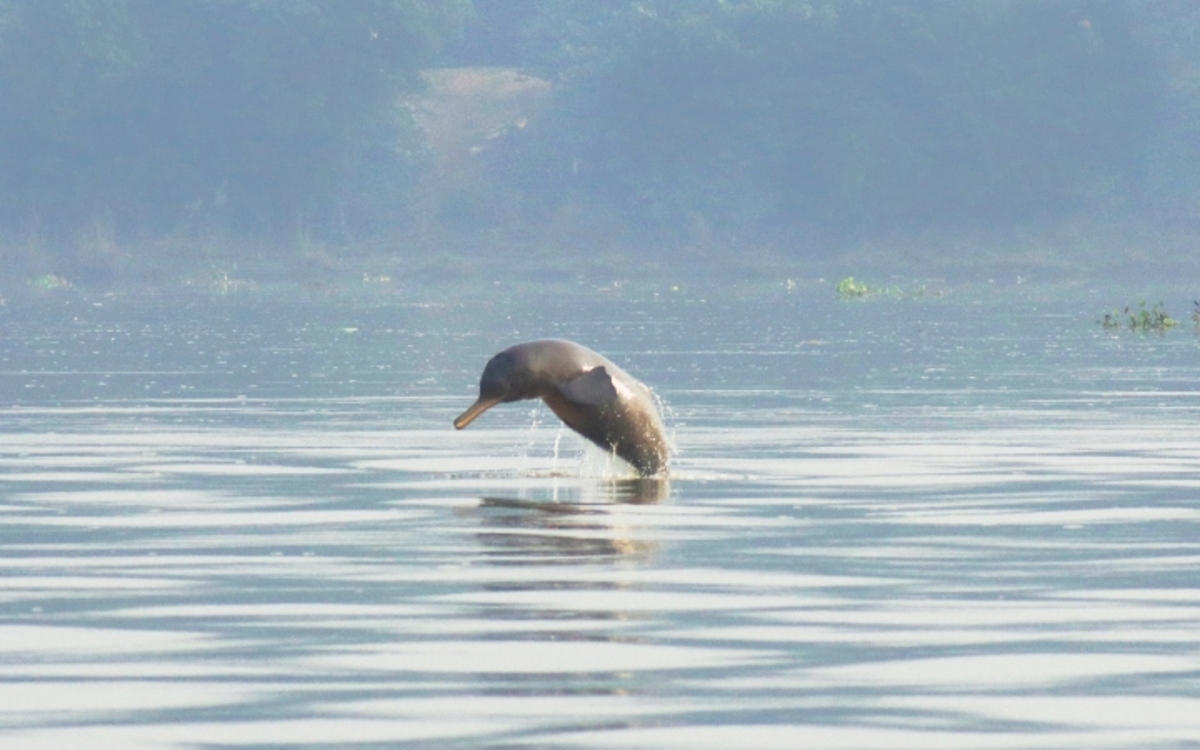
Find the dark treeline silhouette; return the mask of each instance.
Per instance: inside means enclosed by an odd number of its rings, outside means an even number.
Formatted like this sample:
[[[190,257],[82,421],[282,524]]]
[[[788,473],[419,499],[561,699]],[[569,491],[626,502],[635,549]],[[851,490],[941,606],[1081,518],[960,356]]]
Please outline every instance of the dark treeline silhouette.
[[[965,1],[930,3],[765,3],[693,4],[658,2],[614,14],[588,31],[605,27],[622,42],[580,41],[558,67],[578,83],[571,106],[571,145],[592,178],[584,184],[649,215],[669,217],[696,211],[723,225],[771,224],[867,231],[896,224],[925,223],[949,216],[958,221],[1004,221],[1071,209],[1138,179],[1137,141],[1157,87],[1144,50],[1133,39],[1130,13],[1121,3],[1040,0],[1000,3]]]
[[[529,23],[543,73],[565,80],[565,91],[525,162],[558,159],[561,182],[545,194],[556,201],[585,192],[655,226],[686,227],[695,220],[732,231],[856,235],[939,222],[1006,222],[1075,210],[1123,192],[1140,177],[1139,142],[1159,87],[1145,49],[1133,36],[1133,14],[1120,2],[803,3],[589,3],[552,3]]]
[[[288,250],[314,240],[342,254],[371,243],[400,257],[505,252],[481,240],[553,254],[566,237],[648,238],[663,254],[701,238],[735,253],[769,245],[803,257],[900,232],[983,230],[1087,216],[1113,218],[1149,214],[1186,220],[1200,199],[1200,178],[1190,166],[1200,157],[1200,54],[1189,41],[1200,31],[1200,9],[1188,0],[947,0],[943,2],[848,0],[474,0],[172,0],[0,0],[0,260],[37,266],[67,260],[85,265],[101,246],[139,247],[132,255],[166,253],[164,238],[220,238],[230,249],[257,242]],[[408,106],[426,85],[421,70],[449,66],[509,66],[550,83],[536,116],[496,133],[449,189],[437,182],[446,175]]]
[[[173,234],[294,239],[297,234],[315,231],[342,241],[388,229],[394,206],[402,205],[422,150],[399,96],[419,86],[419,70],[432,62],[444,39],[460,29],[470,3],[420,0],[91,0],[2,0],[0,4],[0,217],[8,244],[70,257],[84,236],[128,244]]]

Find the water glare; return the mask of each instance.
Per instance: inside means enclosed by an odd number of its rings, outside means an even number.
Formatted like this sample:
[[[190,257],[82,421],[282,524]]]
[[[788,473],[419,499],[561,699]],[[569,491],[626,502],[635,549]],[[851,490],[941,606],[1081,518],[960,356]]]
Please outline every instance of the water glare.
[[[983,321],[972,298],[821,307],[798,292],[776,298],[630,299],[615,323],[604,301],[555,310],[553,330],[508,330],[533,314],[488,298],[480,308],[283,302],[165,311],[154,302],[117,302],[83,310],[7,310],[12,336],[0,345],[0,550],[0,744],[4,747],[240,747],[1073,748],[1193,747],[1200,734],[1200,436],[1199,345],[1194,337],[1113,337],[1063,320],[1074,307],[1033,291]],[[469,431],[450,428],[477,376],[478,353],[512,338],[573,337],[619,359],[666,396],[675,452],[670,479],[640,479],[537,409],[495,409]],[[211,331],[225,343],[206,355],[183,344],[195,331]],[[114,334],[135,329],[153,348]]]

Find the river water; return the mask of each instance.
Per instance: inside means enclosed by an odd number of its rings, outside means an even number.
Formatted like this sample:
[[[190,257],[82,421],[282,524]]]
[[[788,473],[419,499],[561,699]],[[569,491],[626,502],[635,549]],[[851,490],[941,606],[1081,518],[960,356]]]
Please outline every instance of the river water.
[[[1200,343],[1189,322],[1164,336],[1103,332],[1094,319],[1132,297],[1080,286],[978,285],[915,298],[839,301],[828,283],[718,289],[644,283],[335,295],[250,293],[172,298],[50,294],[0,306],[0,742],[4,748],[638,747],[671,748],[1200,748]],[[460,433],[449,422],[473,400],[482,363],[507,344],[538,337],[568,337],[603,352],[659,392],[676,449],[670,480],[633,480],[532,402],[499,407]]]

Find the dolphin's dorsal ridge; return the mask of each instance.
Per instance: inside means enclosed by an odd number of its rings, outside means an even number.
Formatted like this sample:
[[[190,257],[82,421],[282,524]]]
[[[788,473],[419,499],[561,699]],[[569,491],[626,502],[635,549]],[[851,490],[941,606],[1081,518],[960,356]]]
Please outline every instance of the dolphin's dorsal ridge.
[[[618,400],[618,394],[611,377],[604,366],[599,366],[577,377],[556,386],[560,393],[572,402],[587,406],[603,406]]]

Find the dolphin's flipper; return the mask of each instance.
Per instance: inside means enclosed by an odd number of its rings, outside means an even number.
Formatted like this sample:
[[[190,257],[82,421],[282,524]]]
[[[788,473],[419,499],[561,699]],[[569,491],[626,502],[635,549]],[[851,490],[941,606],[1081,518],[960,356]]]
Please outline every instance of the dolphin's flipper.
[[[619,397],[611,376],[604,367],[599,366],[571,380],[557,385],[557,390],[569,400],[580,405],[597,407],[614,403]]]

